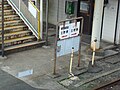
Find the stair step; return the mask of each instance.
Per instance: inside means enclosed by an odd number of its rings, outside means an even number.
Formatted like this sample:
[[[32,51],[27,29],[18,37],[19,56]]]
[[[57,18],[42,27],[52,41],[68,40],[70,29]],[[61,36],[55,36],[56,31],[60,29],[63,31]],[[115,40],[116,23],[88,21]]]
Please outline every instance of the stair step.
[[[24,23],[23,22],[22,20],[12,20],[10,21],[5,21],[4,23],[4,27],[13,26],[19,25]],[[0,21],[0,27],[2,27],[2,23]]]
[[[4,34],[4,37],[8,37],[9,36],[22,34],[26,33],[30,33],[32,31],[26,30],[28,31],[21,31],[15,32]],[[2,36],[3,35],[0,35],[0,39]]]
[[[6,12],[15,11],[12,9],[8,10],[4,10],[4,14]],[[1,11],[0,11],[1,14],[3,12]]]
[[[4,24],[8,24],[21,22],[23,20],[13,20],[9,21],[4,21]],[[1,21],[0,24],[2,24]]]
[[[8,4],[8,2],[6,1],[4,1],[4,5]],[[2,1],[1,0],[0,5],[2,5]]]
[[[16,20],[20,19],[18,15],[7,15],[3,17],[5,18],[4,19],[5,21]],[[0,17],[0,21],[2,21],[2,17]]]
[[[5,27],[4,30],[11,30],[19,28],[25,28],[27,26],[25,25],[17,25],[19,26],[15,26]],[[3,28],[0,28],[0,32],[2,29]],[[16,31],[17,31],[17,30],[16,29]]]
[[[11,6],[7,4],[5,5],[4,6],[4,10],[12,9],[11,8]],[[0,10],[2,10],[2,5],[0,5]]]
[[[4,41],[5,44],[13,42],[25,40],[30,39],[34,39],[36,37],[34,36],[25,36],[25,37],[13,39],[7,40]],[[3,43],[1,42],[0,42],[1,45]]]
[[[4,4],[7,4],[8,3],[7,0],[4,0]],[[2,0],[0,0],[0,6],[2,4]]]
[[[4,7],[6,7],[11,6],[9,4],[5,4]],[[0,8],[2,8],[2,4],[0,4]]]
[[[4,10],[4,15],[16,14],[14,13],[16,12],[12,9],[8,10]],[[2,15],[2,11],[0,11],[0,17]]]
[[[46,42],[44,41],[39,41],[41,42],[35,41],[32,42],[21,44],[8,47],[5,48],[5,51],[8,51],[17,49],[25,47],[33,46],[38,44],[42,44]]]

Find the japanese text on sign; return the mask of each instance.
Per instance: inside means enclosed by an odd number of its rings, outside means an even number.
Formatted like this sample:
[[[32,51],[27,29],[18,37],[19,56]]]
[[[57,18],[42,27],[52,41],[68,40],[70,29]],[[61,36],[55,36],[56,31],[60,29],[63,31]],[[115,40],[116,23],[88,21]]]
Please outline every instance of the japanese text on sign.
[[[61,25],[59,31],[59,39],[64,39],[77,36],[79,35],[80,23],[81,22],[77,22],[76,26],[75,23],[66,24],[65,26]]]

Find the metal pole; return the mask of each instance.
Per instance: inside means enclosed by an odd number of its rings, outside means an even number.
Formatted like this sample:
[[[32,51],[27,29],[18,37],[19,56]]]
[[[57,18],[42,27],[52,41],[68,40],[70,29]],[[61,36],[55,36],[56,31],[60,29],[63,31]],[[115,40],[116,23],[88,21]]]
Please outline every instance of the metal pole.
[[[81,47],[82,37],[83,29],[83,25],[84,19],[82,19],[81,21],[82,23],[81,24],[81,28],[80,35],[81,33],[80,37],[81,41],[80,39],[81,42],[79,44],[79,48],[78,61],[78,67],[80,67],[80,63],[81,53]]]
[[[57,22],[59,22],[59,0],[58,0],[58,4],[57,11]]]
[[[49,4],[49,0],[46,0],[46,46],[48,46],[48,20],[49,14],[48,16],[49,8],[48,10]]]
[[[74,54],[74,47],[72,47],[71,57],[70,62],[69,72],[70,76],[74,76],[74,74],[72,72],[72,67]]]
[[[57,44],[58,32],[58,23],[56,26],[56,36],[55,41],[55,45],[54,58],[54,71],[53,73],[55,76],[56,72],[56,61],[57,57],[56,53],[57,49]]]
[[[4,57],[4,0],[2,0],[2,57]]]
[[[96,44],[97,40],[94,40],[93,44],[94,42],[93,46],[94,44],[93,49],[92,62],[92,67],[94,65],[95,57]]]
[[[118,0],[118,5],[117,9],[116,22],[115,30],[114,39],[114,45],[118,44],[117,43],[116,41],[117,37],[117,29],[118,25],[119,13],[119,6],[120,8],[119,3],[120,1]]]
[[[43,0],[40,0],[40,29],[41,33],[40,34],[42,40],[43,38]]]

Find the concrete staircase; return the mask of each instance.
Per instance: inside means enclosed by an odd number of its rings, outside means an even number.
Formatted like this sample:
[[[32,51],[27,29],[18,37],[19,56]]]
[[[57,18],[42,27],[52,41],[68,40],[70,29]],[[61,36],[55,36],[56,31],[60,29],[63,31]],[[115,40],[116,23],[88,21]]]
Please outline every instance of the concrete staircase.
[[[5,4],[4,7],[4,21],[5,19],[4,24],[4,40],[5,54],[8,54],[13,52],[17,52],[23,50],[29,49],[31,48],[35,48],[37,46],[41,46],[46,42],[42,41],[37,41],[37,39],[28,28],[25,24],[16,13],[12,8],[7,2],[6,0],[4,3]],[[2,8],[1,8],[2,6],[0,1],[0,48],[2,44],[2,34],[1,36],[2,32],[1,34],[2,28],[2,19],[1,14],[2,16],[2,10],[1,12]]]

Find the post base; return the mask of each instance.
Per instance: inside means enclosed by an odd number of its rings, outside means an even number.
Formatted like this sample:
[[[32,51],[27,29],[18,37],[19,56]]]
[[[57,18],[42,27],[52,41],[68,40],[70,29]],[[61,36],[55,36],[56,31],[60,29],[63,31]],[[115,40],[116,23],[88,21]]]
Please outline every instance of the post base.
[[[0,60],[6,60],[8,58],[6,56],[2,57],[3,56],[0,56]]]
[[[103,70],[102,69],[102,68],[95,63],[94,64],[93,66],[91,61],[90,61],[88,66],[88,70],[86,70],[90,73],[98,73]]]

